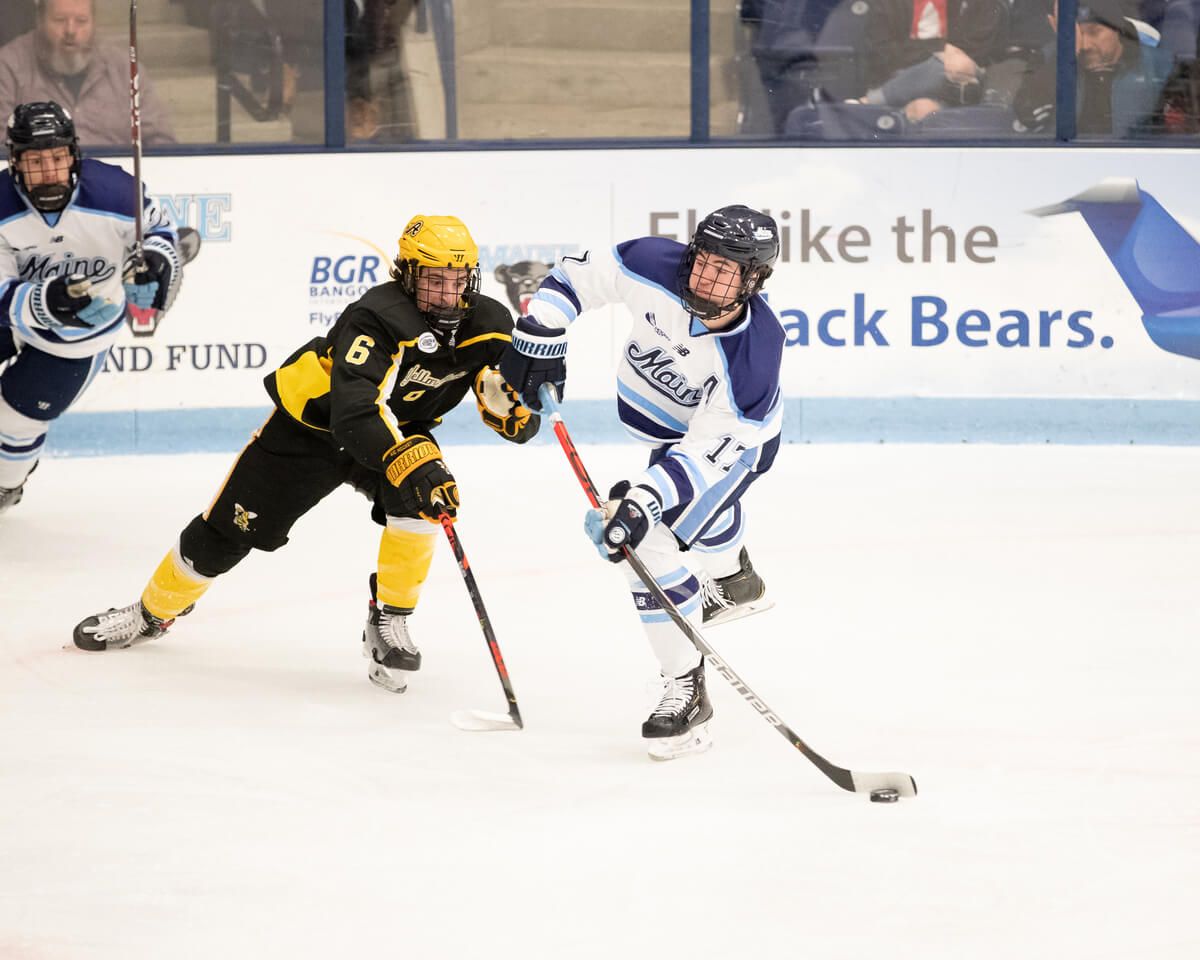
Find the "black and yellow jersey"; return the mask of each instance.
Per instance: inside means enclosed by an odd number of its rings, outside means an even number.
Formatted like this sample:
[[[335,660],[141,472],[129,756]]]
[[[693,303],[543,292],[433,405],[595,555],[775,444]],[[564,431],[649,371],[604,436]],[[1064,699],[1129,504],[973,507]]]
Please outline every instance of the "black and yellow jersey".
[[[512,318],[507,308],[494,299],[480,295],[476,305],[458,327],[454,344],[442,344],[399,283],[392,281],[373,288],[344,311],[326,335],[303,345],[263,381],[276,406],[300,425],[329,434],[331,442],[371,469],[383,469],[383,457],[408,434],[425,432],[464,398],[482,368],[496,366],[505,347],[511,342]],[[538,418],[532,417],[529,425],[535,433]]]

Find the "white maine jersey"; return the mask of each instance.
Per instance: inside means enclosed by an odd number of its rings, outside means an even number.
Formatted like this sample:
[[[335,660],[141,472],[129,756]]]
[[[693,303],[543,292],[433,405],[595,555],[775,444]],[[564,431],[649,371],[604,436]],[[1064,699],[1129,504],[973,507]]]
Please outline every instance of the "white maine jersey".
[[[126,261],[132,253],[135,238],[133,178],[119,167],[85,158],[76,188],[66,208],[57,217],[36,211],[15,184],[10,170],[0,174],[0,326],[10,327],[18,345],[27,346],[64,358],[84,358],[105,353],[121,331],[125,312],[102,328],[60,326],[45,315],[32,295],[36,286],[61,275],[82,274],[92,280],[92,297],[103,297],[124,308],[125,300],[122,277]],[[146,237],[159,236],[177,245],[177,232],[167,213],[147,201],[142,212]]]
[[[670,526],[681,539],[691,543],[715,517],[717,508],[772,464],[779,442],[783,409],[779,381],[785,333],[776,316],[760,296],[752,297],[742,318],[726,330],[711,331],[687,312],[676,293],[678,272],[686,251],[684,244],[650,236],[560,261],[530,301],[528,313],[540,326],[562,329],[586,311],[610,304],[624,303],[635,318],[618,369],[618,410],[621,421],[633,437],[657,448],[650,467],[632,483],[653,487],[662,499],[664,512],[683,507]]]

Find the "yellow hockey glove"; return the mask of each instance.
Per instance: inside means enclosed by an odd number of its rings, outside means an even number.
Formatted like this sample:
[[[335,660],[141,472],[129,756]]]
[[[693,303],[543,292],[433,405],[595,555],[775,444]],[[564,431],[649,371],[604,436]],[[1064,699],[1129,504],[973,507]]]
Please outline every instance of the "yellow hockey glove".
[[[436,442],[427,435],[415,434],[393,447],[384,455],[385,473],[389,485],[383,488],[384,505],[388,515],[420,517],[434,523],[440,523],[439,515],[443,510],[454,520],[460,502],[456,482],[441,458],[441,452]]]
[[[475,379],[474,388],[477,404],[483,422],[505,438],[512,440],[523,440],[534,434],[522,435],[533,415],[531,410],[521,404],[519,396],[496,369],[484,366]]]

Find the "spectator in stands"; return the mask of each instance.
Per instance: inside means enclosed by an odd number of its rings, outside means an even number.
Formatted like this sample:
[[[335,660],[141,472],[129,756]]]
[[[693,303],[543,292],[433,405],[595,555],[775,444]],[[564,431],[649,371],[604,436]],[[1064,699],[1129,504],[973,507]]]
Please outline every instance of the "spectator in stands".
[[[1164,133],[1190,135],[1200,134],[1200,59],[1179,60],[1164,87],[1161,103],[1155,115],[1155,128]]]
[[[1110,135],[1116,138],[1136,137],[1154,132],[1163,90],[1172,67],[1172,56],[1157,47],[1157,31],[1125,15],[1118,0],[1085,0],[1079,7],[1076,26],[1077,82],[1077,130],[1080,135]],[[1052,56],[1042,66],[1033,71],[1019,90],[1013,107],[1021,123],[1031,130],[1042,132],[1054,129],[1056,67]],[[1052,27],[1057,30],[1057,2],[1048,16]]]
[[[974,105],[982,101],[986,68],[1003,52],[1007,40],[1008,8],[1007,0],[873,0],[867,15],[865,77],[868,87],[860,102],[866,104],[902,108],[908,121],[916,122],[946,106]]]
[[[0,116],[8,116],[18,104],[35,101],[55,101],[67,108],[74,118],[80,142],[86,146],[128,145],[130,139],[129,68],[126,50],[103,47],[95,37],[95,0],[38,0],[34,29],[0,48]],[[143,142],[149,145],[176,142],[165,112],[142,73],[141,82],[141,111]]]

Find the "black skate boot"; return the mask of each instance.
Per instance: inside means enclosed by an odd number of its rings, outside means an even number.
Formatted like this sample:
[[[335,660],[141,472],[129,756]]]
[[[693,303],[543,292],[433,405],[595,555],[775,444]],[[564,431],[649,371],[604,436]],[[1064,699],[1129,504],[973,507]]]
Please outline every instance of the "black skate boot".
[[[12,507],[20,503],[23,496],[23,489],[24,483],[19,486],[14,488],[0,488],[0,514]]]
[[[29,472],[24,480],[17,486],[13,488],[8,488],[0,487],[0,514],[4,513],[8,509],[20,503],[23,497],[23,493],[24,485],[37,467],[38,463],[35,463],[33,468]]]
[[[716,625],[769,609],[774,604],[766,595],[765,583],[755,571],[744,546],[739,553],[740,571],[718,579],[706,575],[701,577],[703,609],[703,624]]]
[[[174,618],[165,620],[151,615],[140,601],[123,608],[111,608],[106,612],[86,618],[75,627],[73,634],[74,643],[80,649],[91,652],[121,649],[161,637],[175,622]],[[189,614],[194,607],[189,606],[179,616]]]
[[[371,596],[368,619],[363,635],[363,656],[371,661],[368,671],[370,681],[391,692],[402,693],[408,688],[404,672],[420,670],[421,654],[410,637],[407,626],[407,618],[413,610],[389,606],[378,602],[376,577],[373,573],[370,580]]]
[[[696,667],[680,677],[663,677],[664,687],[659,703],[642,727],[642,736],[648,740],[647,749],[651,758],[657,760],[669,760],[691,753],[703,752],[712,746],[707,724],[714,713],[706,691],[704,664],[703,658]]]

